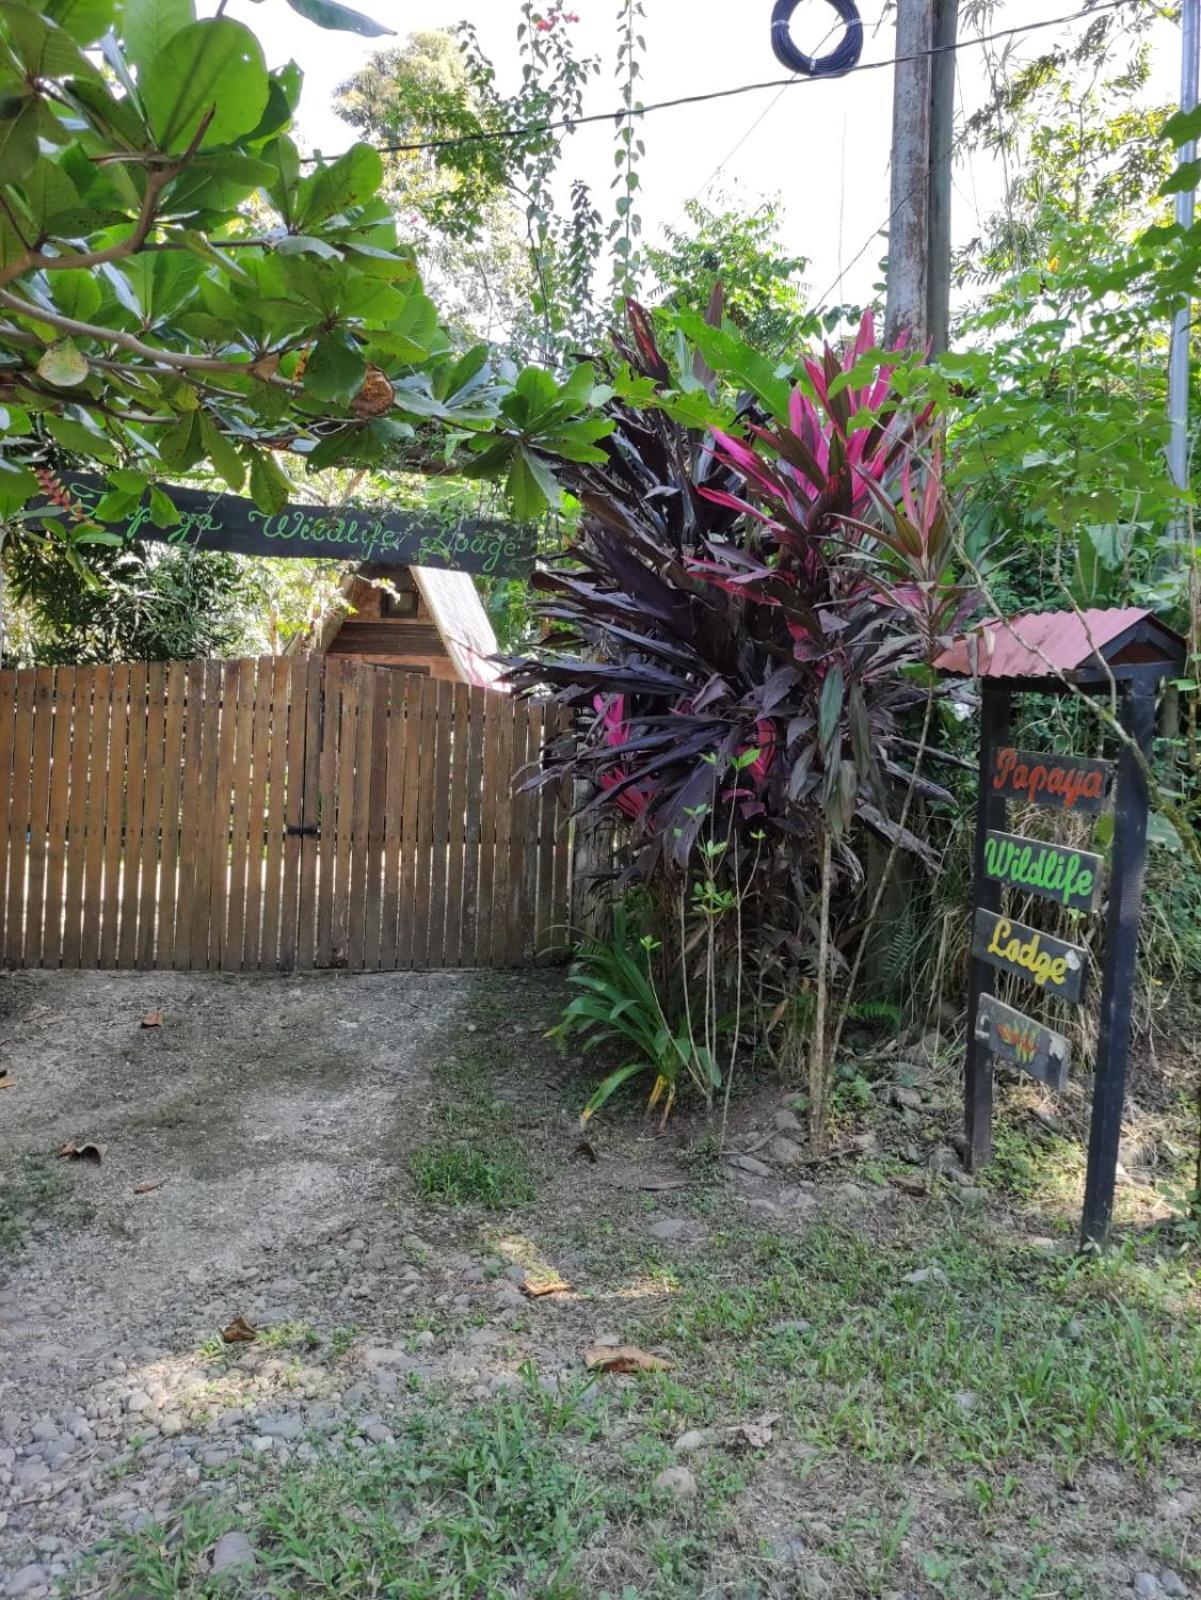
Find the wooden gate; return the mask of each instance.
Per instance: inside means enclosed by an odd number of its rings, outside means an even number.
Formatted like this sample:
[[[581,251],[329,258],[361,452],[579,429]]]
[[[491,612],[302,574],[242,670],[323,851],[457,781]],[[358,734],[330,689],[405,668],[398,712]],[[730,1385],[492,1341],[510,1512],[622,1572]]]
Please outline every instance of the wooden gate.
[[[29,670],[0,673],[0,954],[8,967],[66,967],[282,970],[339,967],[355,970],[516,965],[564,944],[570,886],[568,832],[560,785],[514,795],[514,777],[541,757],[544,708],[501,695],[340,659],[267,659]]]

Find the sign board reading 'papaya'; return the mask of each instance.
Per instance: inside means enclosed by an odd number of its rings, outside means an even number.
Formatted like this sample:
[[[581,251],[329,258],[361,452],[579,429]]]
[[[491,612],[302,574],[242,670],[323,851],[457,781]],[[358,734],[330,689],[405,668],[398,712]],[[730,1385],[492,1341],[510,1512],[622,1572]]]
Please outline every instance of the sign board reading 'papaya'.
[[[998,970],[1024,978],[1050,994],[1074,1003],[1081,1000],[1088,964],[1088,954],[1084,949],[1058,940],[990,910],[977,908],[974,919],[972,953]]]
[[[991,786],[997,795],[1059,811],[1096,814],[1103,809],[1113,779],[1113,766],[1109,762],[1017,750],[1011,747],[1002,747],[993,752]]]
[[[106,525],[126,539],[150,540],[200,549],[270,557],[307,557],[464,571],[487,576],[529,576],[534,564],[536,534],[533,528],[497,520],[468,519],[445,527],[437,526],[429,512],[290,504],[274,515],[262,512],[251,500],[232,495],[163,486],[180,515],[178,523],[161,528],[151,520],[149,494],[120,520]],[[71,510],[47,498],[39,504],[56,515],[91,517],[109,487],[101,480],[73,474],[62,475]]]
[[[980,995],[974,1037],[996,1058],[1027,1073],[1056,1090],[1061,1090],[1066,1080],[1070,1062],[1070,1048],[1064,1037],[989,995]]]
[[[988,878],[1007,886],[1024,889],[1070,909],[1092,910],[1099,900],[1103,859],[1096,854],[990,829],[984,842],[984,871]]]

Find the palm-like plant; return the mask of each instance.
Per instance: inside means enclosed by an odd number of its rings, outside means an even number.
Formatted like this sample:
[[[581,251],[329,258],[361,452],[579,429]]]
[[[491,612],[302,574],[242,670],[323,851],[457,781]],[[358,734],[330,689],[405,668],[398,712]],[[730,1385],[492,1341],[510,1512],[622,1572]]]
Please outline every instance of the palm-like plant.
[[[930,692],[920,669],[965,611],[966,595],[950,578],[952,546],[930,411],[904,409],[893,385],[895,353],[876,352],[870,315],[842,360],[829,347],[779,404],[744,397],[731,428],[706,432],[678,418],[692,413],[673,398],[674,377],[639,306],[630,306],[632,337],[616,344],[626,377],[608,407],[614,430],[598,443],[604,461],[564,463],[559,470],[585,509],[580,534],[567,563],[536,578],[551,628],[541,651],[510,669],[514,684],[529,691],[544,685],[578,712],[575,735],[552,754],[549,769],[589,781],[595,806],[614,805],[628,821],[629,868],[683,904],[698,842],[711,852],[739,915],[724,920],[732,961],[749,955],[758,979],[783,994],[794,992],[797,972],[826,970],[825,913],[814,912],[820,878],[828,907],[831,874],[850,891],[863,880],[853,837],[861,825],[933,863],[926,844],[901,822],[900,795],[911,786],[933,798],[950,798],[913,768],[907,718]],[[704,938],[682,929],[680,951],[713,953],[713,919]],[[686,387],[715,386],[714,373],[697,357]]]

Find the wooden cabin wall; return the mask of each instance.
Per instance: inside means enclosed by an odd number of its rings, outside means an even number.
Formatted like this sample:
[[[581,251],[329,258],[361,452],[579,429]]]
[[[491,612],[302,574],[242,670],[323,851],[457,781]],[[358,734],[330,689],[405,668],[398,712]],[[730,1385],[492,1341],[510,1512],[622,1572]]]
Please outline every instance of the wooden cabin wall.
[[[424,600],[408,570],[390,568],[386,570],[387,580],[400,595],[413,596],[414,612],[411,616],[390,614],[388,591],[362,578],[356,578],[350,597],[351,609],[327,648],[329,656],[349,656],[372,664],[422,674],[447,681],[458,682],[458,676]]]

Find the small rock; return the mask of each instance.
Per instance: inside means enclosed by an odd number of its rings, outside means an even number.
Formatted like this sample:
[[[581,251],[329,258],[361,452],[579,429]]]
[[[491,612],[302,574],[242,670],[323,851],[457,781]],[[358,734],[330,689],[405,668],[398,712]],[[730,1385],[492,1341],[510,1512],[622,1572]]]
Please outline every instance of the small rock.
[[[264,1435],[257,1435],[250,1440],[250,1449],[256,1455],[265,1455],[273,1449],[276,1442],[272,1437]]]
[[[929,1170],[937,1175],[946,1176],[957,1181],[963,1176],[961,1164],[955,1154],[944,1146],[938,1146],[927,1157],[926,1164]]]
[[[1163,1504],[1161,1514],[1166,1521],[1177,1521],[1192,1515],[1197,1508],[1198,1498],[1194,1491],[1180,1490],[1172,1496]]]
[[[648,1231],[652,1237],[659,1240],[668,1241],[687,1238],[694,1230],[694,1225],[685,1219],[673,1218],[662,1218],[652,1223]]]
[[[301,1418],[294,1414],[260,1416],[257,1422],[257,1429],[261,1434],[269,1437],[290,1440],[298,1439],[303,1431],[303,1423]]]
[[[976,1409],[978,1397],[974,1391],[966,1390],[955,1391],[952,1396],[953,1402],[959,1410],[965,1413],[970,1413]]]
[[[49,1584],[50,1578],[45,1568],[35,1563],[27,1565],[19,1570],[8,1582],[5,1592],[7,1596],[23,1596]]]
[[[782,1337],[802,1335],[810,1330],[811,1326],[810,1322],[802,1318],[779,1320],[768,1329],[769,1334]]]
[[[128,1413],[139,1414],[151,1409],[153,1403],[149,1395],[143,1389],[136,1389],[127,1395],[125,1401],[125,1408]]]
[[[679,1455],[691,1454],[714,1443],[716,1435],[713,1430],[705,1429],[692,1429],[679,1436],[673,1446],[674,1452]]]
[[[1058,1136],[1066,1137],[1068,1131],[1066,1125],[1057,1117],[1048,1111],[1038,1108],[1033,1108],[1032,1115],[1035,1121],[1048,1131]]]
[[[175,1437],[182,1434],[184,1426],[182,1418],[176,1414],[170,1413],[161,1418],[159,1424],[160,1430],[164,1437]]]
[[[1132,1586],[1134,1595],[1140,1600],[1152,1600],[1163,1592],[1158,1579],[1154,1573],[1146,1571],[1135,1574]]]
[[[378,1419],[361,1426],[360,1433],[372,1443],[381,1445],[393,1443],[394,1439],[393,1431]]]
[[[864,1204],[867,1198],[866,1192],[861,1186],[849,1181],[838,1184],[833,1191],[833,1196],[848,1206],[856,1206]]]
[[[255,1566],[257,1559],[254,1549],[245,1533],[235,1530],[222,1535],[215,1545],[210,1560],[210,1572],[215,1576],[226,1572]]]
[[[1165,1595],[1173,1597],[1186,1597],[1190,1594],[1188,1588],[1179,1574],[1172,1569],[1164,1568],[1159,1572],[1159,1581],[1160,1587]]]
[[[789,1109],[782,1109],[775,1114],[773,1125],[776,1131],[783,1133],[792,1133],[802,1131],[802,1125],[795,1112]]]
[[[772,1161],[780,1165],[792,1167],[803,1164],[804,1156],[801,1146],[792,1139],[781,1134],[772,1139],[768,1147],[768,1152]]]
[[[912,1286],[920,1286],[931,1284],[945,1285],[949,1282],[945,1271],[937,1266],[915,1270],[905,1275],[901,1280],[902,1284]]]
[[[419,1348],[428,1348],[433,1346],[435,1342],[435,1335],[429,1329],[423,1331],[416,1336],[415,1343]]]
[[[652,1491],[681,1503],[694,1499],[697,1493],[697,1484],[695,1476],[687,1467],[678,1466],[668,1468],[658,1474],[652,1484]]]
[[[50,1418],[40,1418],[33,1424],[32,1436],[35,1441],[44,1442],[57,1439],[60,1431],[57,1425]]]
[[[923,1109],[923,1100],[920,1091],[915,1088],[903,1085],[892,1085],[889,1091],[889,1098],[895,1106],[917,1111]]]
[[[756,1157],[745,1155],[740,1155],[730,1158],[729,1165],[741,1171],[757,1177],[771,1177],[771,1169],[766,1163]]]

